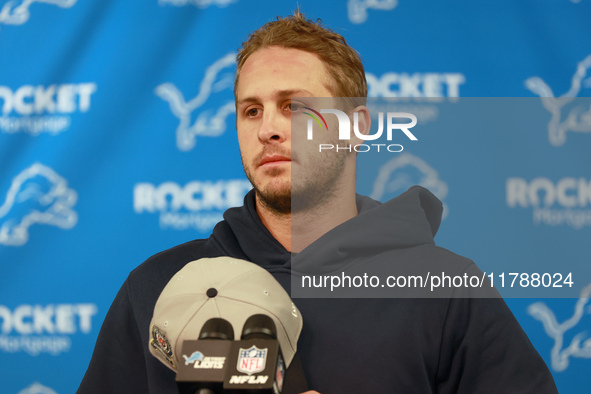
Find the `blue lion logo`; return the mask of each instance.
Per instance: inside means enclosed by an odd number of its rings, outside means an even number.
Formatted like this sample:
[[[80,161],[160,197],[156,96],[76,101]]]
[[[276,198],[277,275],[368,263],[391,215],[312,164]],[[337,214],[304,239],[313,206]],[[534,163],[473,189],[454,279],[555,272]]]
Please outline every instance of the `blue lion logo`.
[[[158,86],[154,91],[158,96],[169,103],[171,112],[180,120],[176,132],[177,147],[184,152],[193,149],[196,143],[196,136],[219,137],[226,129],[226,119],[235,112],[234,99],[225,99],[223,104],[216,110],[212,109],[202,110],[213,93],[231,90],[233,82],[236,57],[234,53],[229,53],[209,66],[201,83],[199,93],[187,102],[179,89],[171,83],[165,83]],[[197,117],[193,122],[192,117]]]
[[[188,365],[197,361],[201,362],[202,361],[204,360],[204,356],[201,352],[197,351],[194,351],[188,358],[186,355],[182,355],[185,360],[185,365]]]
[[[57,226],[63,229],[70,229],[77,223],[78,217],[77,213],[71,209],[77,201],[77,193],[72,189],[68,188],[67,181],[52,169],[40,163],[36,163],[19,174],[14,178],[6,196],[5,202],[0,207],[0,244],[11,246],[22,246],[28,241],[29,235],[28,228],[37,223]]]
[[[15,25],[21,25],[28,21],[30,16],[29,8],[34,3],[43,3],[52,4],[64,8],[69,8],[75,5],[78,0],[23,0],[22,2],[14,1],[10,1],[5,4],[0,11],[0,24]]]

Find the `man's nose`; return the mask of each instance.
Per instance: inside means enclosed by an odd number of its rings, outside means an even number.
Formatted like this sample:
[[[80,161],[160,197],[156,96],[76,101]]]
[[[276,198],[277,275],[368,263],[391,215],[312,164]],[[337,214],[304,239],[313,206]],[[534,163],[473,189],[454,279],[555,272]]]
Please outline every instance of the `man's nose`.
[[[259,139],[263,142],[275,142],[280,143],[285,141],[288,137],[291,125],[290,119],[279,112],[274,110],[266,110],[264,113],[258,133]]]

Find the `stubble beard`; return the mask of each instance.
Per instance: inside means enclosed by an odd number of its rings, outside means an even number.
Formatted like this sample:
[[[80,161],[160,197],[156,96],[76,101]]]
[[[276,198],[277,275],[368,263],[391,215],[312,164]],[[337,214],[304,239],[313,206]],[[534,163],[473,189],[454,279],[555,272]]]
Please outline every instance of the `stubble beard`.
[[[258,187],[250,168],[255,168],[266,152],[264,151],[252,161],[252,167],[247,166],[242,157],[245,174],[255,190],[257,201],[271,212],[277,215],[283,215],[307,211],[312,211],[328,203],[339,192],[338,188],[343,172],[347,155],[342,153],[334,152],[328,152],[312,155],[306,164],[298,167],[302,170],[296,170],[295,175],[292,166],[291,178],[279,185],[273,184],[264,188]],[[268,170],[267,175],[273,177],[281,175],[286,169],[277,168]],[[296,157],[291,159],[295,161]]]
[[[288,180],[285,185],[274,185],[261,188],[257,185],[253,174],[249,168],[256,168],[261,159],[267,152],[264,151],[252,160],[252,167],[248,166],[244,158],[241,153],[242,162],[245,173],[248,179],[255,190],[256,200],[271,212],[281,215],[289,214],[291,211],[291,188]],[[267,175],[273,177],[278,177],[286,169],[279,168],[267,169]]]

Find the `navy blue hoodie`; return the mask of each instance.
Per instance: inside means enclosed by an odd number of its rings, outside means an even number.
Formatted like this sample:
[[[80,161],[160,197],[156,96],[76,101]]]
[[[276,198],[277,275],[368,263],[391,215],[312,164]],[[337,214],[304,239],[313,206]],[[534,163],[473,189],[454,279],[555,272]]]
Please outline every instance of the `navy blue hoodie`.
[[[448,298],[294,298],[305,322],[298,345],[309,387],[323,394],[348,393],[557,393],[556,386],[548,369],[502,299],[458,297],[450,293]],[[267,230],[256,213],[254,191],[247,193],[243,207],[229,209],[208,239],[196,240],[154,255],[131,273],[117,295],[103,323],[89,367],[79,388],[78,393],[177,393],[174,374],[148,351],[149,325],[157,298],[171,277],[187,263],[203,257],[229,256],[254,262],[268,270],[289,291],[291,283],[292,256]],[[415,187],[385,205],[358,195],[357,202],[359,215],[329,232],[292,259],[294,270],[334,273],[348,267],[363,267],[364,255],[370,266],[390,264],[392,273],[401,272],[407,267],[440,264],[451,272],[480,272],[471,261],[436,246],[433,240],[441,219],[441,203],[426,189]]]

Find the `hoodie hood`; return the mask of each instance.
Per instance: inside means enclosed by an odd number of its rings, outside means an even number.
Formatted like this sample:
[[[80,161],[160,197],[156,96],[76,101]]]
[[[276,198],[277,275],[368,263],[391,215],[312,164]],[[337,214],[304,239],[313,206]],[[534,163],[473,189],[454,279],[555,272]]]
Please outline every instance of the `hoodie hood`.
[[[383,204],[368,197],[357,195],[356,201],[359,214],[325,234],[300,253],[293,256],[294,265],[303,269],[311,265],[318,267],[319,261],[326,271],[336,269],[345,261],[351,261],[352,258],[373,255],[387,250],[408,248],[424,244],[434,245],[434,237],[439,227],[443,208],[441,201],[425,188],[418,186],[413,186],[406,192]],[[211,240],[220,246],[228,255],[254,262],[268,269],[281,267],[289,269],[292,256],[270,233],[260,220],[255,207],[255,193],[252,189],[245,197],[244,206],[230,209],[224,214],[224,221],[219,223],[212,233]]]
[[[443,208],[442,203],[428,190],[419,186],[413,186],[408,191],[389,201],[382,204],[368,197],[357,195],[358,215],[328,232],[292,259],[295,271],[304,271],[329,272],[341,269],[352,262],[389,251],[414,247],[420,245],[434,245],[434,237],[439,227]]]

